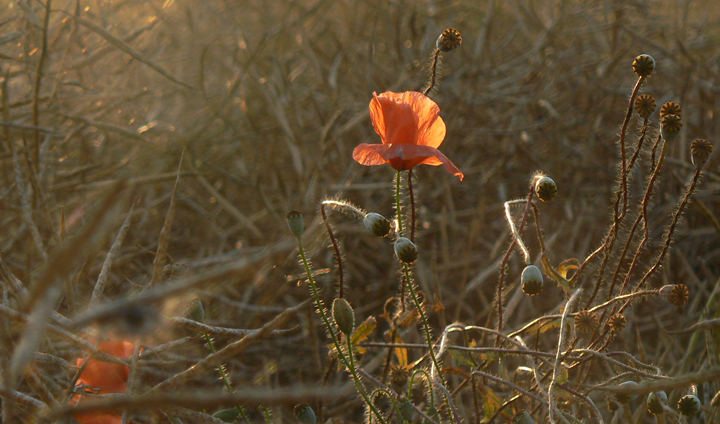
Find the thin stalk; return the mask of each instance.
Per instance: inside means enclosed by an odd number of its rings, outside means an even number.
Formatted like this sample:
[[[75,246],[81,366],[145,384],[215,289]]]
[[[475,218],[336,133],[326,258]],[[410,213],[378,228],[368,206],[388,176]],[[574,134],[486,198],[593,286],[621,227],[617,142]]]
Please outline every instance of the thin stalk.
[[[433,54],[433,61],[431,67],[430,81],[429,81],[428,85],[423,92],[424,95],[427,95],[432,89],[435,85],[436,81],[436,76],[437,66],[439,59],[440,53],[440,49],[436,48]]]
[[[356,388],[366,404],[381,423],[387,424],[383,416],[375,407],[368,397],[362,384],[355,368],[351,364],[343,352],[337,336],[334,331],[325,309],[324,304],[321,298],[303,247],[300,239],[298,239],[298,249],[307,277],[315,303],[317,309],[329,334],[336,349],[338,356],[350,373]]]
[[[420,315],[429,352],[434,368],[437,372],[441,383],[445,385],[444,379],[442,374],[442,370],[439,365],[438,361],[434,352],[431,333],[429,324],[423,308],[420,302],[413,284],[410,278],[410,273],[409,266],[403,262],[403,273],[407,283],[409,291],[416,308]]]
[[[327,215],[325,211],[325,203],[321,203],[320,209],[322,218],[325,228],[330,240],[334,250],[334,253],[338,268],[338,297],[342,299],[344,292],[344,276],[342,259],[338,243],[335,237],[331,227],[328,221]]]
[[[410,205],[410,210],[411,214],[410,219],[410,240],[414,242],[415,240],[415,231],[416,221],[415,206],[413,189],[412,184],[412,169],[409,169],[407,174],[408,186],[408,190]]]

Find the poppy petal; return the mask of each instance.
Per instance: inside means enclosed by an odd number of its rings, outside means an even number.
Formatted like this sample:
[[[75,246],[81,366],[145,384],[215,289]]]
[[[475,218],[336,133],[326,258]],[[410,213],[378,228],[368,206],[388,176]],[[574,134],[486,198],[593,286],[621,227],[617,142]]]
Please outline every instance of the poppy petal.
[[[438,148],[442,142],[446,134],[446,130],[445,123],[439,115],[440,111],[439,106],[431,99],[422,93],[416,92],[404,92],[401,101],[409,104],[413,111],[417,117],[417,140],[416,144]]]
[[[418,135],[418,117],[410,104],[404,101],[405,93],[386,92],[379,95],[375,94],[370,106],[372,120],[376,131],[381,137],[384,144],[405,143],[409,143],[416,144]]]
[[[388,163],[396,169],[401,170],[411,169],[416,166],[423,164],[435,166],[443,165],[447,172],[458,177],[462,182],[464,175],[450,159],[437,149],[429,146],[400,144],[401,145],[391,145],[384,156]]]
[[[388,162],[384,156],[391,145],[383,144],[374,144],[362,143],[356,147],[353,152],[353,159],[362,165],[368,166],[388,164]]]

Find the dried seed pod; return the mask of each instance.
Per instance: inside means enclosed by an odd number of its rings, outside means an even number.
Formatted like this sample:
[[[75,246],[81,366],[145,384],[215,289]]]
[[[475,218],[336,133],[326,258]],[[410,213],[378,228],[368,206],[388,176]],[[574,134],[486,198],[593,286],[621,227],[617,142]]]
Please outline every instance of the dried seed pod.
[[[688,394],[680,398],[677,405],[677,408],[681,414],[689,417],[697,415],[700,411],[702,406],[700,401],[698,397],[692,394]]]
[[[646,405],[649,413],[656,415],[662,414],[665,406],[668,402],[667,394],[663,391],[649,393],[646,400]]]
[[[534,265],[527,265],[522,272],[521,277],[521,284],[523,292],[529,296],[533,296],[538,294],[542,291],[543,285],[543,277],[542,273],[538,267]]]
[[[665,297],[669,302],[679,307],[681,307],[685,305],[689,299],[689,289],[687,285],[683,284],[675,284],[671,285],[666,285],[660,288],[659,292],[661,296]]]
[[[594,312],[586,310],[578,312],[575,316],[574,320],[575,330],[577,334],[582,336],[589,337],[597,331],[599,325],[597,316]]]
[[[695,139],[691,144],[691,156],[693,165],[698,169],[702,168],[706,164],[707,160],[712,152],[713,145],[709,140],[705,139]]]
[[[380,214],[372,212],[366,214],[363,220],[363,225],[375,235],[379,237],[384,237],[389,233],[390,229],[390,221],[386,218]]]
[[[535,177],[534,188],[537,196],[541,201],[546,202],[552,200],[556,195],[558,191],[557,185],[554,180],[549,177],[545,176]]]
[[[608,325],[613,333],[618,333],[624,329],[626,325],[626,319],[623,314],[617,313],[612,315],[609,319]]]
[[[299,239],[301,238],[304,231],[304,222],[302,213],[298,211],[295,210],[288,212],[286,217],[288,226],[291,231],[296,238]]]
[[[458,47],[462,44],[462,37],[459,31],[453,28],[446,28],[441,34],[438,38],[436,42],[436,48],[443,52],[448,52]]]
[[[682,115],[682,110],[680,104],[670,101],[662,105],[660,110],[660,114],[661,118],[667,115],[678,115],[680,118]]]
[[[354,316],[354,310],[346,299],[342,298],[335,298],[333,302],[331,310],[333,318],[340,331],[347,336],[351,335],[354,329],[354,325],[355,321]]]
[[[394,244],[394,250],[396,255],[402,262],[406,263],[410,263],[414,262],[417,258],[418,254],[417,249],[415,245],[412,241],[407,238],[403,237],[398,237]]]
[[[674,140],[678,134],[682,126],[682,121],[680,115],[674,114],[667,114],[661,118],[661,131],[662,135],[665,140],[670,141]]]
[[[640,77],[646,77],[650,75],[653,71],[655,67],[655,61],[653,57],[647,54],[641,54],[636,57],[633,61],[632,66],[634,72]]]
[[[642,118],[647,119],[653,113],[657,106],[655,98],[651,95],[647,94],[641,94],[636,98],[635,105],[637,112]]]

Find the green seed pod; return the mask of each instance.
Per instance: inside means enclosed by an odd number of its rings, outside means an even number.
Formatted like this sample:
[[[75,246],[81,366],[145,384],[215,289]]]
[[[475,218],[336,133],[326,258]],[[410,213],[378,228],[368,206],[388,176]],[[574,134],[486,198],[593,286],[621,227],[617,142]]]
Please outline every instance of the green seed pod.
[[[418,254],[417,249],[415,245],[412,241],[407,238],[403,237],[398,237],[394,244],[394,249],[395,253],[399,260],[405,263],[410,263],[414,262],[417,258]]]
[[[389,233],[390,229],[390,221],[383,216],[377,213],[371,212],[366,214],[363,220],[363,225],[375,235],[379,237],[385,237]]]
[[[681,414],[689,417],[697,415],[700,411],[702,406],[700,401],[698,397],[692,394],[688,394],[680,398],[677,405],[677,408]]]
[[[627,394],[623,393],[616,393],[615,396],[616,400],[621,403],[624,404],[629,402],[632,396],[632,395]],[[629,388],[633,388],[638,386],[638,383],[632,380],[628,380],[620,384],[619,387]]]
[[[294,414],[300,423],[305,424],[317,424],[317,418],[315,413],[312,407],[308,405],[298,405],[294,407]]]
[[[536,178],[534,186],[537,196],[541,201],[546,202],[552,200],[557,194],[558,190],[557,186],[554,180],[546,176],[541,176],[543,177]]]
[[[340,331],[347,336],[351,335],[354,329],[354,325],[355,321],[354,316],[354,311],[350,304],[343,298],[337,298],[333,300],[332,309],[332,315]]]
[[[653,57],[647,54],[641,54],[635,58],[632,64],[633,71],[640,77],[646,77],[650,75],[653,71],[655,67],[655,61]]]
[[[542,273],[538,267],[534,265],[527,265],[522,272],[521,277],[521,283],[523,292],[529,296],[533,296],[538,294],[542,291],[543,285],[543,278]]]
[[[649,413],[651,414],[658,415],[662,414],[664,410],[664,406],[668,404],[668,399],[666,393],[663,391],[649,393],[646,400],[646,405]]]
[[[304,230],[304,222],[302,213],[298,211],[294,210],[287,213],[286,217],[288,226],[290,230],[293,234],[298,240],[302,237]]]

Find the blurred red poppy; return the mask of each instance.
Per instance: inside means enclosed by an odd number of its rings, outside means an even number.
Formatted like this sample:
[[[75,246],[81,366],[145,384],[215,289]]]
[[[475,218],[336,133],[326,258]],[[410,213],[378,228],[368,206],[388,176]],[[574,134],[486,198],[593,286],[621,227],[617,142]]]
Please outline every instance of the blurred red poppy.
[[[446,133],[446,126],[439,114],[439,107],[434,101],[421,93],[409,91],[400,93],[386,92],[379,94],[374,93],[369,106],[371,119],[376,132],[381,138],[382,144],[374,144],[362,143],[353,150],[353,157],[358,163],[368,166],[388,164],[398,170],[407,170],[422,164],[436,166],[442,165],[451,174],[459,177],[462,182],[464,174],[442,153],[437,149],[443,141]]]
[[[77,386],[89,386],[86,388],[96,394],[115,393],[122,393],[126,391],[126,386],[129,373],[129,367],[125,365],[90,359],[77,381]],[[81,414],[76,414],[72,417],[81,424],[121,424],[122,420],[121,415],[107,412],[92,412]],[[134,349],[134,343],[127,341],[104,341],[98,346],[98,350],[117,357],[126,358],[132,356]],[[78,394],[72,398],[71,404],[75,405],[87,396]],[[76,362],[78,367],[82,367],[84,363],[84,358],[78,358]]]

